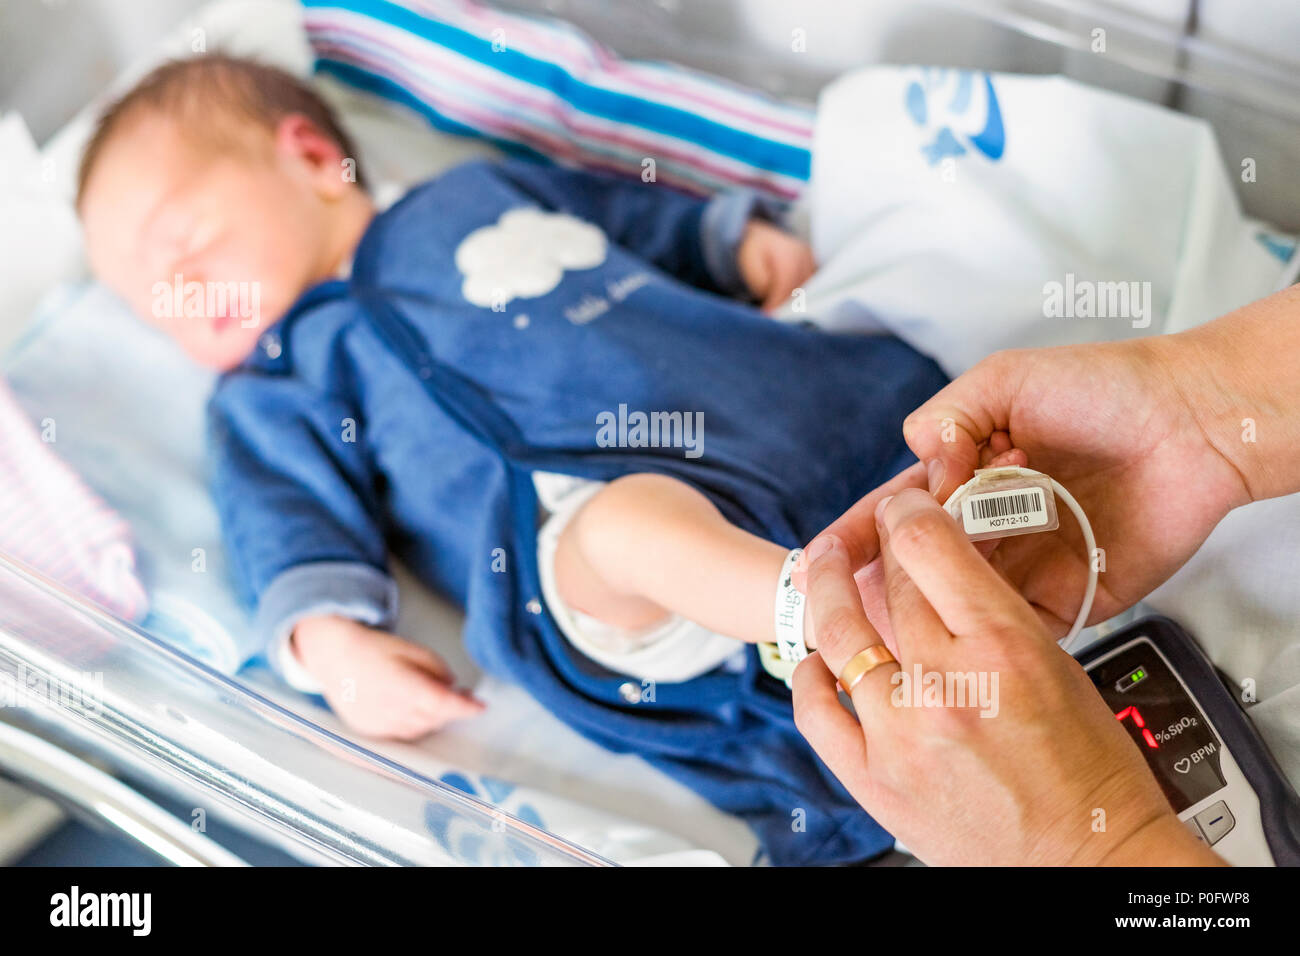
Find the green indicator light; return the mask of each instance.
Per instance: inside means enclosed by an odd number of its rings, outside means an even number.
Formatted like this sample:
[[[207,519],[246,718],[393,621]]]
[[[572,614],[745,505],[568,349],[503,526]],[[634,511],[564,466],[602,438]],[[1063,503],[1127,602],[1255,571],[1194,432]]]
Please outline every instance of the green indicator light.
[[[1123,677],[1118,680],[1114,686],[1116,690],[1122,693],[1127,691],[1137,684],[1146,679],[1149,675],[1147,671],[1144,667],[1138,667]]]

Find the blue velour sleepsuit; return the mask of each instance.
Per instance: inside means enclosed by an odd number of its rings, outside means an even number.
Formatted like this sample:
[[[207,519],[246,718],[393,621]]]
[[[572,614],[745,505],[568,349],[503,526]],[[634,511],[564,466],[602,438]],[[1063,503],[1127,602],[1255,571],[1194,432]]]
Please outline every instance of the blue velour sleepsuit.
[[[946,382],[937,365],[893,337],[839,336],[779,322],[723,294],[741,289],[734,252],[754,202],[737,193],[702,202],[660,187],[516,161],[462,165],[413,190],[373,222],[360,243],[349,277],[309,289],[242,365],[223,377],[211,402],[216,494],[238,582],[268,643],[306,613],[337,612],[380,627],[395,620],[395,588],[385,569],[390,549],[427,584],[465,607],[467,648],[484,669],[525,686],[545,707],[611,751],[632,751],[750,824],[774,864],[857,862],[889,848],[892,839],[854,803],[793,727],[789,691],[762,670],[751,647],[745,671],[723,668],[682,684],[660,684],[639,703],[625,700],[627,677],[609,671],[574,650],[541,607],[536,551],[538,504],[530,475],[540,470],[602,480],[640,471],[675,476],[700,489],[734,524],[790,548],[807,541],[858,498],[913,461],[901,438],[901,419]],[[468,234],[521,207],[566,213],[602,229],[609,242],[601,264],[568,271],[549,293],[510,300],[502,311],[468,302],[454,253]],[[597,415],[628,409],[703,412],[703,455],[693,458],[673,447],[600,447]]]

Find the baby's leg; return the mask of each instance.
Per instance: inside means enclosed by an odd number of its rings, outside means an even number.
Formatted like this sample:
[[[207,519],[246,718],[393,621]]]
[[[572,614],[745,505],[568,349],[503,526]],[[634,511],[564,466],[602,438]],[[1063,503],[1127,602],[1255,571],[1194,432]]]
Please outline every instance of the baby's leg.
[[[789,550],[740,529],[729,523],[705,496],[687,484],[665,476],[638,473],[612,481],[583,506],[561,533],[555,559],[556,584],[562,599],[573,608],[610,625],[633,630],[650,625],[672,612],[716,633],[752,643],[774,640],[774,601],[778,577]]]

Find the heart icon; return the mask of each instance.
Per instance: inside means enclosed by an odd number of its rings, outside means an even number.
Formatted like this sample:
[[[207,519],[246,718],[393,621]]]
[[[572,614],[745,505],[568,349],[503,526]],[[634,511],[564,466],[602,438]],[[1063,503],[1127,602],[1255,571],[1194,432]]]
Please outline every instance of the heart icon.
[[[1191,761],[1189,757],[1184,757],[1176,762],[1174,765],[1174,769],[1181,774],[1185,774],[1189,772],[1191,768]]]

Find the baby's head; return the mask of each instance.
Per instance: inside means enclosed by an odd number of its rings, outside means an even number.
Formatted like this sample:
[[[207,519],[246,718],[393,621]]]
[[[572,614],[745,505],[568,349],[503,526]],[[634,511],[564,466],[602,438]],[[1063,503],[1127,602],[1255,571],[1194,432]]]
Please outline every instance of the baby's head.
[[[165,64],[152,72],[104,112],[83,156],[76,196],[92,270],[145,320],[165,330],[198,362],[220,369],[232,368],[250,353],[266,328],[280,318],[305,288],[332,275],[352,253],[374,210],[359,180],[352,143],[320,96],[288,73],[250,61],[212,54]]]

